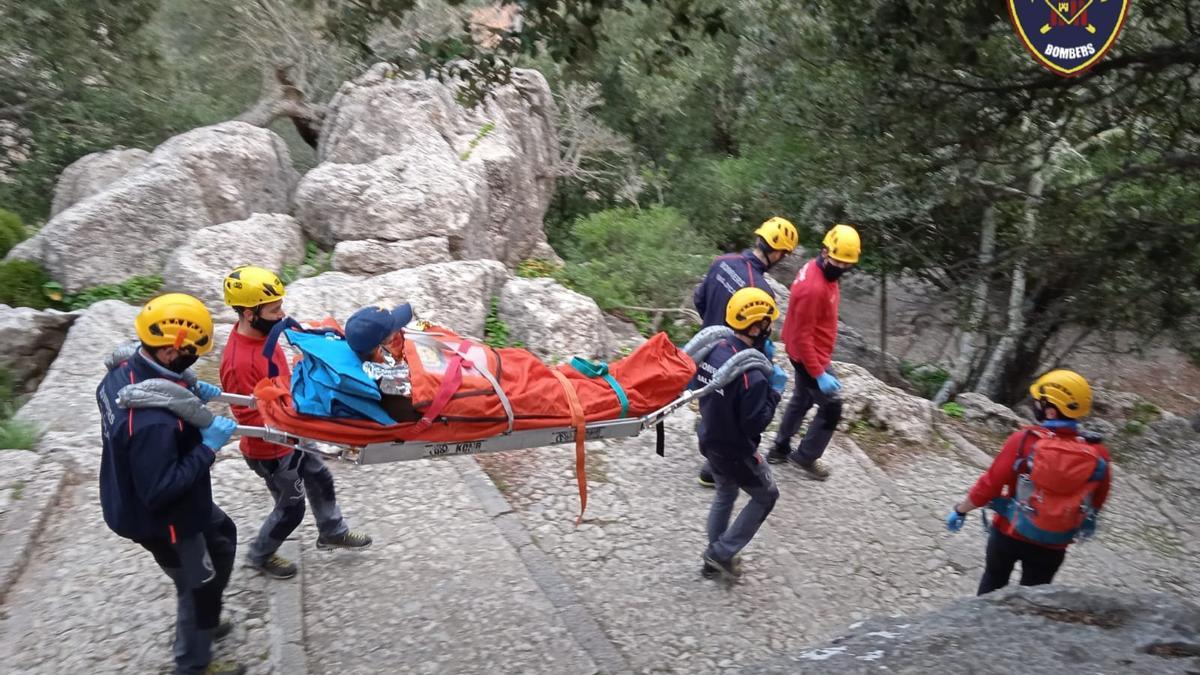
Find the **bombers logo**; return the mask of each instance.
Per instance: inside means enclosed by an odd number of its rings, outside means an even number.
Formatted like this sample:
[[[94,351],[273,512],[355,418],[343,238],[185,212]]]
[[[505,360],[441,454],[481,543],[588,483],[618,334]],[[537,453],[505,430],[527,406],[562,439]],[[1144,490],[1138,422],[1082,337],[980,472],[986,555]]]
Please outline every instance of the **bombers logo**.
[[[1127,16],[1130,0],[1008,0],[1011,17],[1019,37],[1038,62],[1058,75],[1070,77],[1079,75],[1095,65],[1114,43]]]

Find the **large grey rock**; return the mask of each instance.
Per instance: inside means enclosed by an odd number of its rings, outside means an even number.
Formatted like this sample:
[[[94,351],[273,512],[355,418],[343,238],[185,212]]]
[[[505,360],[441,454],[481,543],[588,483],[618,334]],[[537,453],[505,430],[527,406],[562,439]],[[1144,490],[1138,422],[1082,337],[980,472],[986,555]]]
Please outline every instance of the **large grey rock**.
[[[42,377],[57,355],[71,325],[78,318],[78,313],[65,313],[52,310],[40,311],[25,307],[10,307],[0,303],[0,365],[8,370],[18,392],[31,391],[36,388]]]
[[[330,272],[295,282],[289,286],[285,307],[289,315],[299,320],[318,320],[331,316],[344,323],[351,314],[361,307],[369,305],[393,306],[402,302],[410,302],[418,318],[427,319],[468,336],[481,337],[492,297],[498,294],[507,277],[506,267],[496,261],[481,260],[433,264],[370,277],[354,276],[339,272]]]
[[[548,278],[516,278],[505,284],[500,294],[499,305],[499,319],[509,327],[511,339],[519,341],[531,351],[546,360],[567,360],[575,355],[591,359],[606,359],[615,353],[616,342],[602,312],[592,299],[562,286]]]
[[[52,217],[81,201],[106,189],[111,185],[143,165],[150,155],[146,150],[118,148],[86,155],[68,166],[59,177],[55,187],[51,211]]]
[[[256,214],[246,219],[203,228],[187,239],[170,257],[163,272],[164,287],[169,290],[189,293],[203,300],[217,320],[235,320],[233,314],[223,302],[223,278],[234,268],[241,265],[252,264],[278,272],[286,265],[294,265],[302,262],[305,255],[304,237],[298,223],[290,216],[279,214]]]
[[[406,149],[365,164],[322,164],[308,173],[301,183],[296,196],[298,217],[309,236],[329,248],[342,241],[371,239],[387,241],[402,241],[434,236],[447,237],[452,252],[459,258],[489,258],[490,238],[486,232],[478,232],[478,224],[487,217],[487,188],[476,170],[462,164],[448,146],[440,152],[420,152],[416,148]]]
[[[444,237],[425,237],[406,241],[357,240],[340,242],[334,248],[332,264],[334,270],[357,275],[370,275],[441,262],[451,262],[449,240]]]
[[[1065,673],[1123,673],[1157,675],[1196,673],[1200,667],[1200,607],[1186,599],[1164,594],[1126,594],[1100,588],[1074,589],[1051,586],[1031,587],[1015,586],[983,596],[957,601],[933,613],[920,616],[874,619],[854,625],[846,634],[821,647],[807,649],[752,670],[764,673],[820,672],[841,675],[862,673],[995,674],[1061,675]]]
[[[993,431],[1000,433],[1008,433],[1020,427],[1024,422],[1012,409],[991,400],[982,394],[971,392],[957,394],[955,400],[963,409],[963,416],[966,421],[982,425]]]
[[[50,367],[37,391],[17,413],[16,418],[36,423],[48,434],[45,443],[63,442],[64,438],[84,437],[92,441],[86,445],[88,452],[99,453],[97,438],[100,421],[95,395],[96,387],[107,372],[104,362],[114,349],[136,339],[134,320],[140,308],[115,300],[98,302],[84,310],[69,330],[58,357]],[[231,327],[227,324],[216,326],[214,332],[214,349],[198,361],[194,369],[200,378],[214,383],[218,381],[217,366]]]
[[[286,212],[297,177],[283,139],[267,130],[234,121],[189,132],[163,142],[142,165],[100,192],[59,213],[28,242],[14,249],[7,257],[39,260],[70,292],[98,284],[119,282],[132,276],[160,273],[168,257],[180,243],[209,225],[248,218],[253,213]]]
[[[930,401],[906,393],[879,380],[863,367],[848,363],[834,362],[832,370],[842,383],[843,421],[847,425],[858,420],[865,421],[874,427],[885,430],[903,440],[915,443],[926,443],[932,439],[932,414],[934,409]]]
[[[522,259],[549,253],[541,222],[552,195],[557,147],[552,121],[554,110],[547,82],[537,71],[515,70],[512,84],[499,88],[478,108],[467,110],[455,102],[453,87],[430,79],[405,80],[389,64],[378,64],[361,77],[343,85],[330,104],[319,147],[320,166],[305,177],[296,199],[301,221],[309,235],[331,247],[338,242],[357,239],[402,240],[425,236],[448,236],[455,258],[492,258],[514,265]]]
[[[72,325],[62,346],[59,356],[50,367],[36,394],[17,412],[17,418],[40,424],[46,432],[98,434],[99,430],[99,414],[95,397],[95,389],[106,372],[104,360],[116,347],[135,337],[134,319],[140,309],[113,299],[92,305]]]

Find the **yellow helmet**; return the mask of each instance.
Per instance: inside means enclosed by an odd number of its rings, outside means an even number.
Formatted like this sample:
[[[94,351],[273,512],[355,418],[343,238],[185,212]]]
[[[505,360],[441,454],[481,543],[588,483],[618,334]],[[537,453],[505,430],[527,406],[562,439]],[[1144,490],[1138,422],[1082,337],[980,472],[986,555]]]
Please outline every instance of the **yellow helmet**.
[[[762,223],[754,233],[763,239],[770,248],[790,252],[794,250],[798,242],[798,233],[796,227],[787,219],[780,217],[773,217]]]
[[[250,266],[241,266],[230,272],[224,281],[224,302],[231,307],[253,308],[284,299],[286,293],[284,285],[275,273],[260,267]]]
[[[757,287],[746,287],[739,290],[730,298],[726,308],[726,323],[736,330],[743,330],[767,318],[774,320],[779,317],[779,311],[775,301],[767,292]]]
[[[1037,379],[1030,387],[1030,394],[1035,400],[1044,401],[1053,405],[1065,416],[1072,419],[1081,418],[1089,414],[1092,404],[1092,392],[1087,380],[1074,371],[1060,369],[1048,372]]]
[[[183,351],[193,351],[197,355],[204,355],[213,348],[213,321],[210,313],[201,301],[194,297],[183,293],[169,293],[155,298],[147,302],[135,319],[136,332],[141,342],[152,347],[174,347]]]
[[[859,233],[851,225],[837,224],[825,234],[822,244],[828,252],[828,256],[836,261],[846,263],[859,263],[861,251],[861,241]]]

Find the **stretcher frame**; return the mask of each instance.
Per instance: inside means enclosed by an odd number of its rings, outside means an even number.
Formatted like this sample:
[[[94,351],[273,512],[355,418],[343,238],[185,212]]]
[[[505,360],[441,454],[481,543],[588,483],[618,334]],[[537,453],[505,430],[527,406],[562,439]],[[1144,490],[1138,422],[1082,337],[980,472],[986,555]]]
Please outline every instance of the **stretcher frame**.
[[[475,455],[575,443],[577,439],[577,429],[573,426],[564,426],[512,431],[494,436],[460,441],[387,441],[358,446],[344,445],[307,437],[273,427],[238,425],[233,434],[251,437],[317,454],[325,458],[366,465],[454,456]],[[637,417],[590,422],[585,425],[585,441],[603,440],[635,437],[652,427],[657,430],[657,453],[663,455],[664,434],[663,423],[666,418],[679,409],[723,387],[735,378],[757,368],[769,377],[773,367],[769,360],[757,350],[746,350],[736,354],[711,376],[709,383],[702,387],[685,391],[674,400],[656,411]],[[256,407],[255,397],[223,393],[215,400],[238,406]],[[702,346],[688,351],[698,361],[702,361],[710,348]],[[718,337],[729,333],[728,329],[714,331],[705,329]],[[331,445],[339,449],[333,451],[323,450],[317,444]]]

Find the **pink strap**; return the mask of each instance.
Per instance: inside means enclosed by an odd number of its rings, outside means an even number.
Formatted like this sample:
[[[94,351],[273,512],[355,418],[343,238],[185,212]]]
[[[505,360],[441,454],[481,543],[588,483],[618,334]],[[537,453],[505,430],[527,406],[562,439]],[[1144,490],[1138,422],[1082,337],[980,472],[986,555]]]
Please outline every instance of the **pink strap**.
[[[449,355],[446,373],[436,394],[423,417],[415,424],[414,429],[418,434],[429,428],[445,407],[461,385],[463,377],[463,363],[470,346],[469,341],[463,340],[459,344],[455,352]]]

